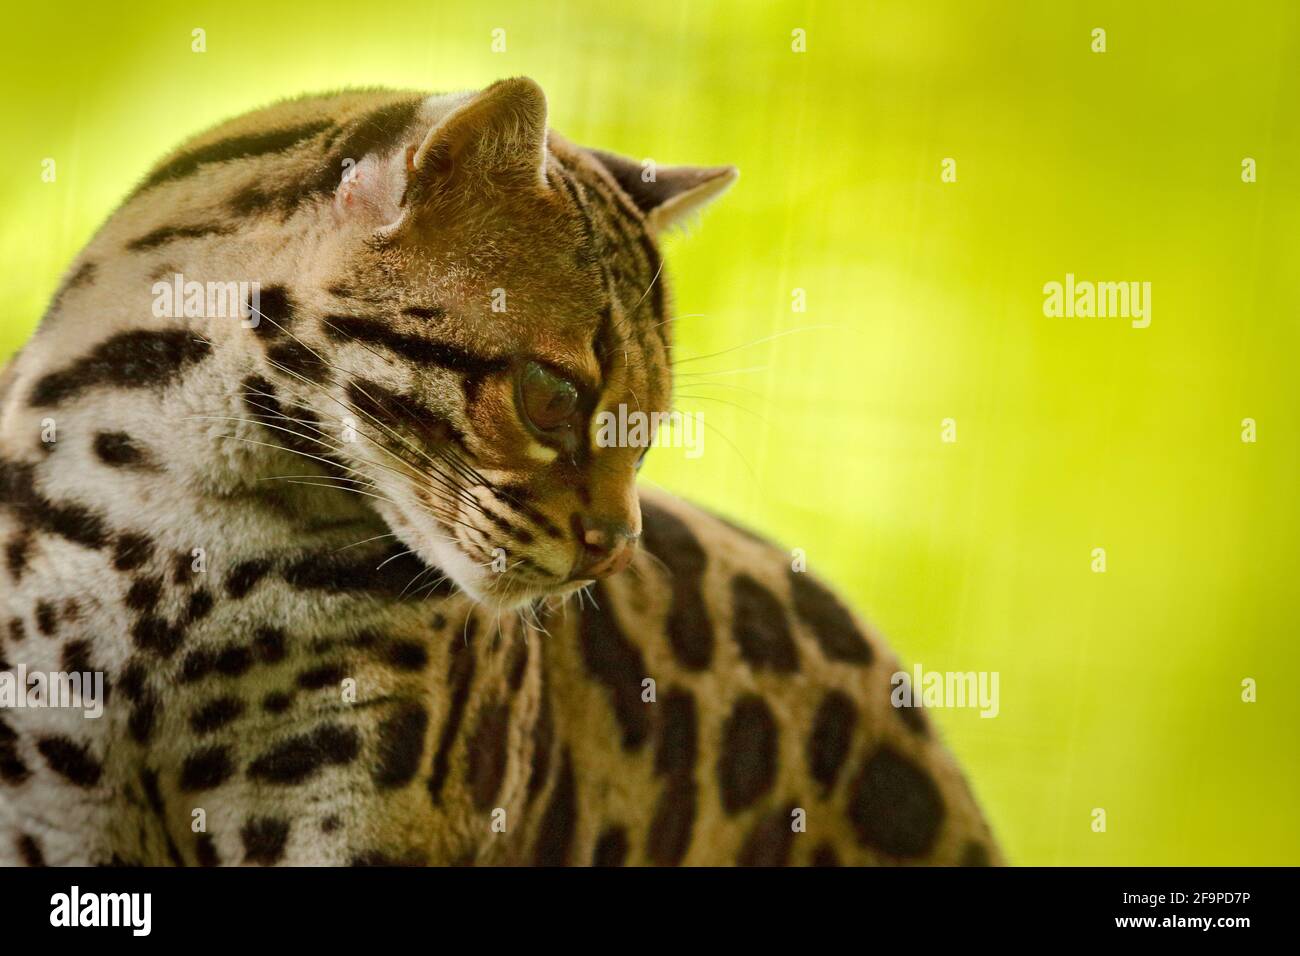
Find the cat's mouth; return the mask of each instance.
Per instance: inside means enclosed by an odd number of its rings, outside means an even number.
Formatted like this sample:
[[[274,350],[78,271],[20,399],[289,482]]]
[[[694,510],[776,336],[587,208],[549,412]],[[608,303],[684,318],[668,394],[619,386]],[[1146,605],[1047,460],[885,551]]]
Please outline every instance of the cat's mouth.
[[[431,584],[425,583],[427,593],[463,593],[476,603],[495,611],[519,611],[539,601],[557,606],[600,580],[626,571],[639,551],[639,513],[631,520],[636,532],[628,532],[627,524],[597,521],[574,514],[572,535],[536,535],[536,540],[521,547],[516,535],[503,536],[501,528],[476,520],[466,510],[446,519],[395,493],[374,506],[391,532],[428,567]]]
[[[569,598],[579,594],[611,574],[605,573],[593,576],[578,574],[544,577],[533,575],[526,577],[514,577],[509,570],[462,584],[461,588],[479,603],[494,610],[515,611],[542,603],[548,603],[557,606]]]

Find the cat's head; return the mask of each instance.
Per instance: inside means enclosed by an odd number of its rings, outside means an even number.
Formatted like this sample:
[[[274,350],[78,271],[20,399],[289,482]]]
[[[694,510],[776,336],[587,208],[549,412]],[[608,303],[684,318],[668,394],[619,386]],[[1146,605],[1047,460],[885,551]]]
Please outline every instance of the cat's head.
[[[671,410],[670,318],[656,235],[722,192],[737,176],[733,167],[657,167],[572,145],[548,130],[545,95],[532,80],[512,78],[455,102],[444,114],[384,152],[361,157],[334,196],[334,215],[342,232],[354,238],[336,278],[347,300],[321,323],[330,364],[348,374],[333,377],[333,418],[354,422],[356,437],[338,448],[391,530],[407,545],[479,601],[504,608],[568,591],[627,566],[642,528],[635,478],[647,447],[636,428],[622,446],[599,434],[601,412],[646,417]]]

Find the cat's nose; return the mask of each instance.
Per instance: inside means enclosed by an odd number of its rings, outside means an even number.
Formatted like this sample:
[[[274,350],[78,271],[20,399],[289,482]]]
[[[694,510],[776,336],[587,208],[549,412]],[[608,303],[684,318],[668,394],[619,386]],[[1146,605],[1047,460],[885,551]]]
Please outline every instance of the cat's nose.
[[[575,533],[578,538],[581,549],[570,576],[574,580],[586,580],[603,578],[624,570],[630,563],[635,553],[639,534],[632,532],[625,524],[580,518],[575,521]]]

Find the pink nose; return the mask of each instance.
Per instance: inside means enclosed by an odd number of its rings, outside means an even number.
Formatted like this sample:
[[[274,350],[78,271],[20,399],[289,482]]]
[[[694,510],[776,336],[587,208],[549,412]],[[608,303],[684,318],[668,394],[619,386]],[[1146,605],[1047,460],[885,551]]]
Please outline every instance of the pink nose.
[[[625,526],[584,522],[581,533],[582,552],[578,557],[571,575],[572,579],[599,579],[621,572],[629,565],[635,553],[638,535],[631,533]]]

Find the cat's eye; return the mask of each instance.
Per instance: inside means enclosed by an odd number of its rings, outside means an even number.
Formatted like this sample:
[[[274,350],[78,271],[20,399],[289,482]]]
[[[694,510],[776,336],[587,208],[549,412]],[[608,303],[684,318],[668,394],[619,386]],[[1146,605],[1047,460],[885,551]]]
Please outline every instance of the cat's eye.
[[[579,401],[579,391],[573,383],[536,362],[530,362],[525,366],[520,380],[519,391],[520,403],[524,414],[532,426],[540,431],[549,432],[570,424],[578,409]]]

